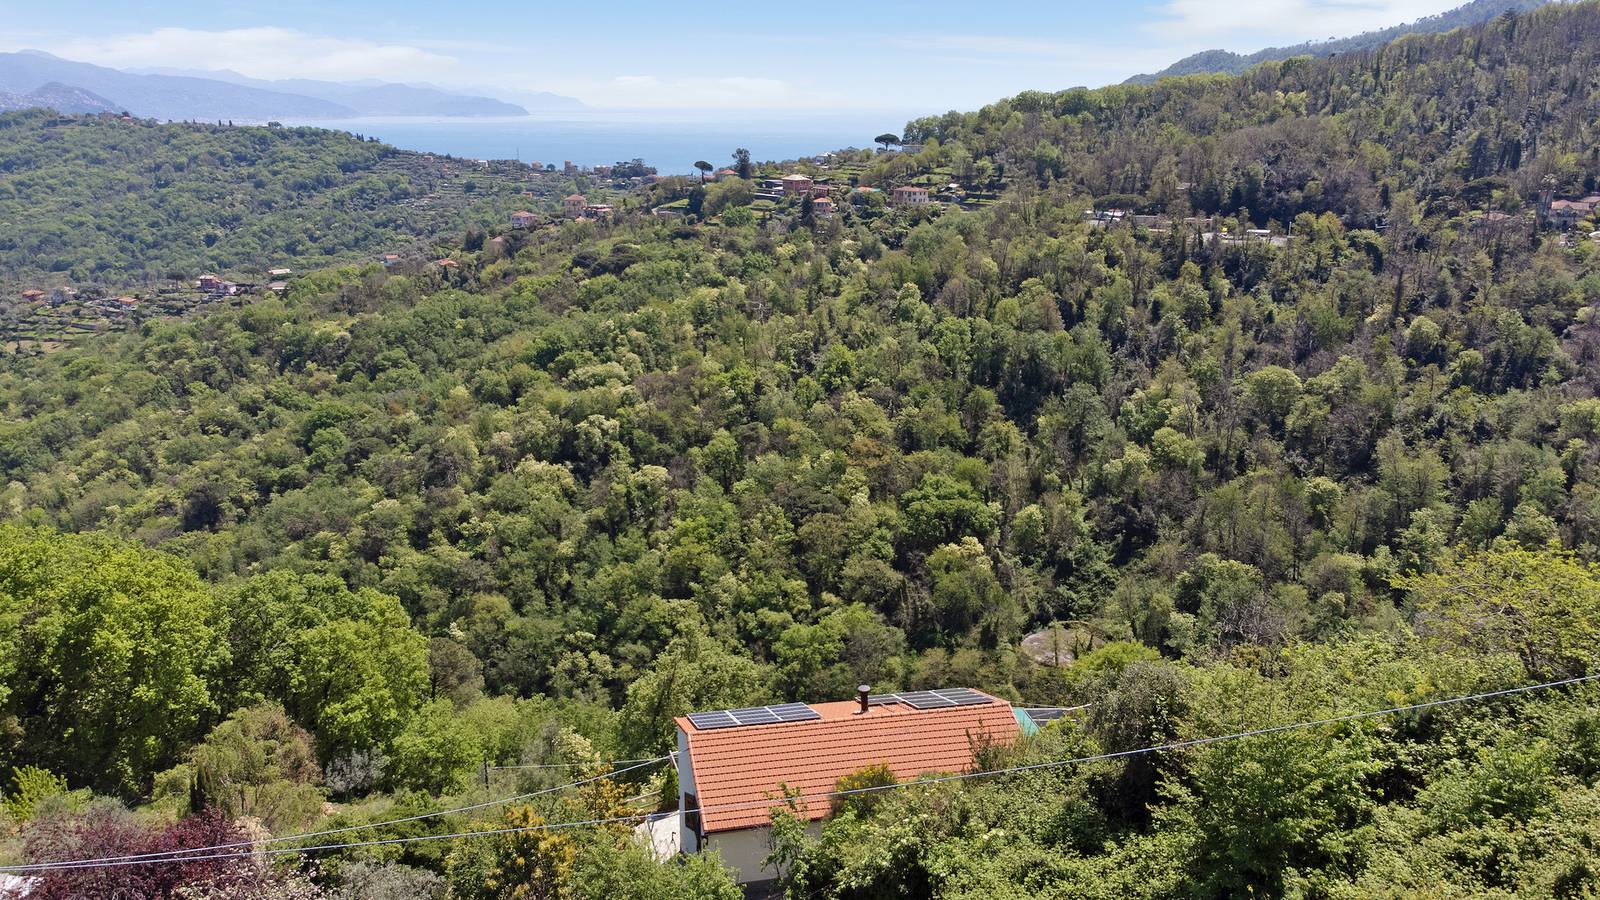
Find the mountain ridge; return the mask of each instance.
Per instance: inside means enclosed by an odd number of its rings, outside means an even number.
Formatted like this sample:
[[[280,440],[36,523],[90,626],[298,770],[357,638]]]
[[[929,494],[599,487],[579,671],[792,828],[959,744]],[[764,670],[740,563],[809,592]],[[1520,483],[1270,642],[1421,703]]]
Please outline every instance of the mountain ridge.
[[[1137,74],[1126,79],[1124,84],[1150,84],[1162,78],[1201,74],[1239,74],[1260,63],[1306,55],[1324,57],[1373,48],[1410,34],[1435,33],[1483,23],[1505,14],[1527,12],[1554,0],[1472,0],[1466,4],[1436,15],[1389,27],[1329,41],[1310,41],[1282,47],[1269,47],[1247,55],[1216,48],[1201,51],[1181,59],[1158,72]]]
[[[57,83],[104,101],[107,108],[125,109],[139,116],[171,120],[203,120],[338,119],[368,116],[515,116],[529,113],[523,106],[488,97],[454,93],[437,87],[379,82],[346,83],[305,79],[272,81],[250,78],[231,71],[168,69],[152,71],[128,71],[57,57],[41,50],[0,53],[0,96],[25,97],[46,84]],[[542,108],[570,108],[581,105],[577,100],[549,93],[550,103]],[[90,105],[62,111],[82,112],[99,111]]]
[[[53,109],[59,112],[71,114],[86,114],[119,111],[114,102],[82,88],[57,82],[48,82],[25,94],[0,91],[0,111],[13,111],[36,107]]]
[[[133,70],[142,73],[205,78],[242,86],[305,95],[351,107],[360,115],[445,115],[470,116],[526,115],[530,107],[483,94],[466,93],[423,82],[390,82],[374,79],[362,79],[344,82],[302,78],[280,79],[254,78],[230,69],[188,69],[164,67]],[[533,92],[534,109],[570,109],[584,106],[578,99],[549,92]]]

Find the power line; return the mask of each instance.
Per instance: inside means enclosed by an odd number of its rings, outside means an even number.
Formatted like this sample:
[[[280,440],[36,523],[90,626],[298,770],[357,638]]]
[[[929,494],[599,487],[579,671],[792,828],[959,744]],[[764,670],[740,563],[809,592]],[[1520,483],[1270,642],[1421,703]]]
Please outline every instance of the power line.
[[[701,806],[695,812],[724,811],[762,807],[772,808],[800,801],[829,799],[895,789],[1020,773],[1192,748],[1218,743],[1472,702],[1568,686],[1600,680],[1600,673],[1552,681],[1274,726],[1131,749],[976,772],[950,774],[882,785]],[[513,833],[649,821],[677,813],[655,813],[475,831],[327,844],[309,847],[248,851],[196,856],[169,856],[162,858],[110,858],[106,860],[73,860],[17,866],[0,866],[0,872],[41,872],[160,863],[183,863],[215,859],[242,859],[257,855],[278,855],[461,838],[495,836]],[[168,851],[175,854],[197,853],[215,848]]]
[[[474,811],[534,798],[622,774],[670,759],[670,755],[639,761],[638,765],[619,770],[597,774],[580,780],[535,791],[480,803],[394,819],[318,831],[286,835],[254,841],[241,841],[201,847],[69,861],[64,864],[76,867],[88,867],[103,863],[180,861],[195,858],[184,854],[201,853],[302,840],[382,827]],[[0,871],[14,871],[53,868],[63,863],[39,863],[7,867],[0,867]],[[300,848],[291,848],[290,852],[300,852]]]
[[[486,767],[491,771],[542,769],[556,769],[590,765],[585,763],[557,763],[549,764],[490,765]],[[610,760],[601,762],[597,765],[623,765],[632,763],[660,761],[669,757],[658,757],[647,759]]]

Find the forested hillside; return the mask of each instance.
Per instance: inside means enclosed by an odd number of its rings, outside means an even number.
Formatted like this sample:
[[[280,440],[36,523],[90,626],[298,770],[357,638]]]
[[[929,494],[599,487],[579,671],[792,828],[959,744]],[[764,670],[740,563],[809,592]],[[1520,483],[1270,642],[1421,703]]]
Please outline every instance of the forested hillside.
[[[1481,24],[1501,15],[1525,12],[1542,5],[1550,0],[1471,0],[1457,8],[1408,23],[1363,33],[1349,37],[1306,42],[1292,46],[1267,48],[1250,54],[1243,54],[1217,49],[1192,54],[1153,74],[1140,74],[1128,78],[1126,83],[1150,84],[1161,78],[1202,74],[1239,74],[1262,62],[1287,59],[1298,56],[1331,57],[1375,48],[1411,34],[1442,32]]]
[[[249,814],[271,835],[384,820],[568,781],[543,769],[501,773],[484,789],[480,764],[570,765],[576,773],[669,751],[673,714],[783,699],[830,700],[873,689],[974,686],[1020,702],[1088,708],[985,760],[993,767],[1086,757],[1600,673],[1600,243],[1550,226],[1541,200],[1590,190],[1599,175],[1600,5],[1590,1],[1329,60],[1264,65],[1248,74],[1022,97],[910,126],[923,148],[862,163],[859,180],[885,185],[946,173],[995,185],[999,199],[974,209],[847,203],[831,218],[794,199],[754,215],[748,185],[682,185],[706,219],[585,221],[456,248],[461,266],[405,276],[359,266],[299,278],[284,297],[6,364],[0,383],[0,764],[16,859],[67,859],[241,840],[228,823]],[[779,813],[776,853],[791,898],[1590,896],[1600,891],[1600,702],[1589,682],[1222,743],[893,791],[839,811],[816,838]],[[325,851],[315,872],[271,868],[272,888],[298,896],[736,897],[713,857],[659,865],[615,826]],[[362,831],[377,839],[621,817],[670,779],[646,768],[561,798]],[[1018,651],[1023,636],[1055,622],[1073,642],[1063,666]],[[1109,203],[1166,215],[1168,229],[1085,219]],[[46,896],[84,896],[98,876],[71,869],[45,878]],[[1259,224],[1286,240],[1224,240]],[[245,878],[223,863],[190,878]]]
[[[1300,212],[1333,212],[1357,228],[1397,219],[1392,195],[1408,190],[1423,209],[1402,208],[1409,215],[1457,214],[1472,210],[1522,208],[1546,187],[1558,194],[1593,192],[1600,159],[1600,128],[1593,113],[1600,56],[1600,17],[1592,3],[1503,16],[1480,28],[1407,38],[1369,52],[1316,61],[1302,58],[1264,64],[1241,76],[1197,76],[1164,80],[1155,85],[1023,94],[978,110],[918,120],[907,125],[906,141],[936,141],[940,153],[993,162],[1012,175],[1067,182],[1098,196],[1120,195],[1153,212],[1175,207],[1229,214],[1246,209],[1252,221],[1289,223]]]
[[[425,245],[442,229],[457,233],[469,223],[498,223],[511,210],[533,202],[519,195],[526,189],[557,197],[560,184],[545,185],[528,174],[515,186],[456,161],[403,151],[341,132],[307,128],[230,127],[96,117],[61,117],[42,109],[0,115],[0,289],[58,284],[101,285],[112,290],[167,280],[189,282],[204,271],[259,275],[270,267],[329,265]]]

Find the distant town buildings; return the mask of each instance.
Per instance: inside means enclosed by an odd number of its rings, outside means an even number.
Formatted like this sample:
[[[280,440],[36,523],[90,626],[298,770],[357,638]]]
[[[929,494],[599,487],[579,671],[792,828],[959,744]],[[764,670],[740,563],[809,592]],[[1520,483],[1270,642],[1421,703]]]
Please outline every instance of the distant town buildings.
[[[1594,215],[1597,209],[1600,209],[1600,194],[1593,194],[1579,199],[1557,199],[1550,202],[1546,217],[1552,226],[1563,230],[1567,230]]]
[[[781,179],[783,195],[788,196],[803,196],[810,193],[813,185],[813,178],[802,174],[791,174],[785,176]]]
[[[229,296],[238,293],[239,286],[235,283],[222,278],[214,274],[204,274],[197,279],[196,286],[200,292],[210,296]]]
[[[918,206],[925,205],[930,202],[930,192],[925,188],[914,186],[901,186],[893,189],[891,196],[892,205],[899,207]]]
[[[603,203],[589,203],[585,195],[579,194],[572,194],[563,199],[563,214],[570,218],[586,217],[591,218],[609,218],[615,214],[615,209],[612,205]]]

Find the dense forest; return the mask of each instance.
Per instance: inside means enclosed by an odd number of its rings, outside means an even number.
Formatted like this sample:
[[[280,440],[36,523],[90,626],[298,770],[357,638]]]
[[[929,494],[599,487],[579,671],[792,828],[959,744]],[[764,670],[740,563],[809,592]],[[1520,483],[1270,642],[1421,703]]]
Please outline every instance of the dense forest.
[[[113,290],[163,280],[189,282],[206,270],[257,276],[274,266],[308,267],[356,260],[428,244],[440,229],[457,231],[469,224],[500,223],[512,209],[536,202],[519,196],[526,189],[554,198],[566,184],[527,175],[515,182],[478,171],[472,163],[400,150],[347,133],[320,129],[169,123],[105,116],[67,117],[36,109],[0,116],[0,288],[98,284]]]
[[[402,275],[365,265],[305,275],[281,297],[5,364],[0,387],[0,760],[11,860],[48,861],[247,840],[240,816],[268,835],[359,825],[539,789],[670,749],[673,714],[767,701],[845,699],[855,690],[971,686],[1026,703],[1088,708],[986,759],[995,767],[1074,758],[1600,673],[1600,243],[1549,227],[1543,201],[1590,191],[1600,175],[1600,4],[1588,1],[1340,57],[1266,64],[1248,73],[1017,98],[907,126],[917,151],[871,156],[857,178],[885,186],[937,172],[999,189],[981,209],[847,204],[832,218],[795,199],[753,215],[748,185],[664,185],[696,199],[696,217],[580,221],[455,248],[460,267]],[[790,898],[1593,896],[1600,892],[1600,695],[1589,683],[1198,747],[896,790],[840,809],[817,836],[779,809],[774,850]],[[738,897],[714,856],[661,864],[612,825],[327,851],[262,869],[226,861],[150,870],[137,896]],[[523,804],[360,831],[376,839],[622,817],[640,791],[672,797],[670,770],[639,769]],[[43,897],[97,896],[124,873],[87,869],[46,874]],[[1044,665],[1018,649],[1023,636],[1054,624],[1073,641],[1068,665]],[[1166,231],[1084,217],[1112,204],[1172,217]],[[1287,241],[1223,241],[1183,219],[1213,216],[1234,234],[1267,225]]]

